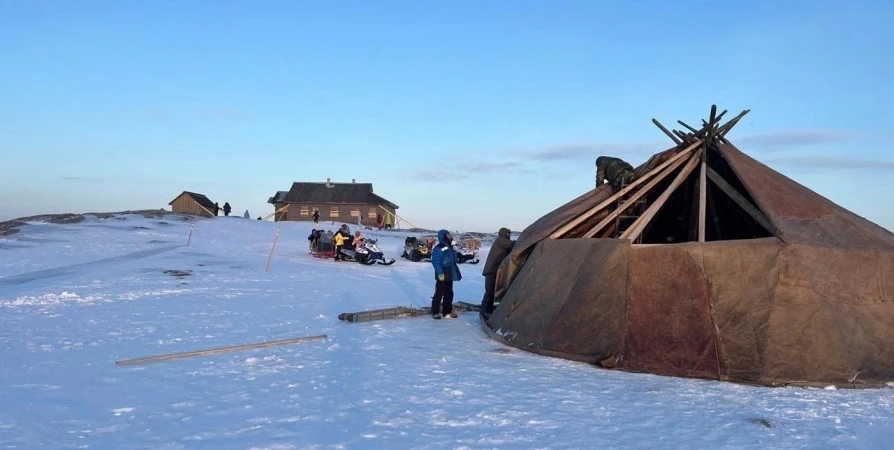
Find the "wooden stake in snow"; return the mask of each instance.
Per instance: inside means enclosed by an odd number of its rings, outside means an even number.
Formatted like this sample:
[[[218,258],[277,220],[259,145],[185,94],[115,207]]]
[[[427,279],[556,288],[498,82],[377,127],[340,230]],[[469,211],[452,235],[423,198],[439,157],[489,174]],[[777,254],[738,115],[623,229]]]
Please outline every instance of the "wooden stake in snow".
[[[189,234],[187,244],[186,244],[188,247],[191,241],[191,237],[193,233],[193,231],[195,227],[195,223],[192,223]]]
[[[329,336],[325,335],[319,335],[295,338],[232,346],[168,354],[125,360],[116,361],[116,365],[131,365],[144,364],[179,359],[196,356],[204,356],[236,351],[283,345],[314,340],[324,339]]]
[[[269,256],[266,264],[265,271],[266,273],[269,269],[269,267],[272,257],[278,238],[278,236],[280,232],[280,228],[278,226],[277,229],[273,242]]]

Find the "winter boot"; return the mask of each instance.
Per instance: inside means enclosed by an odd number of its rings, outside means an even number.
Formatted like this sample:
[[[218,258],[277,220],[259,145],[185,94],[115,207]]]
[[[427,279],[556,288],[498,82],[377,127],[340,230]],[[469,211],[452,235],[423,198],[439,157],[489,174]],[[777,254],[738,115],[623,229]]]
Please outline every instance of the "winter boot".
[[[438,313],[433,315],[433,319],[441,319],[442,317],[440,313]]]

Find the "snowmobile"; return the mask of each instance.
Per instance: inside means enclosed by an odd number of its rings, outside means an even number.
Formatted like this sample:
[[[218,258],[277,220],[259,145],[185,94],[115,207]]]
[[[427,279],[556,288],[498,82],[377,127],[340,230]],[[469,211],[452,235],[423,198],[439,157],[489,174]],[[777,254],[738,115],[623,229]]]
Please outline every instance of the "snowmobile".
[[[404,251],[401,257],[416,262],[427,260],[430,260],[431,256],[431,249],[425,239],[410,236],[405,239],[405,244]]]
[[[368,265],[372,265],[376,263],[383,265],[391,265],[395,263],[395,258],[388,261],[384,258],[384,254],[377,246],[377,240],[371,239],[365,239],[358,249],[354,251],[353,237],[350,237],[340,251],[340,256],[343,261],[355,261],[362,264]]]
[[[476,264],[480,261],[478,257],[478,250],[473,248],[465,242],[455,245],[455,249],[457,254],[457,263],[463,263]]]

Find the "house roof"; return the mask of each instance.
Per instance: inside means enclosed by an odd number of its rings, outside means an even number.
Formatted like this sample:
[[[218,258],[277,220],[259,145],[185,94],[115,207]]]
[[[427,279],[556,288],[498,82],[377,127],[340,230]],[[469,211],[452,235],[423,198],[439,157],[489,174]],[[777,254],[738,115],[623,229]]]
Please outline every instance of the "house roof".
[[[176,197],[172,201],[167,204],[171,206],[175,200],[185,194],[189,196],[200,205],[212,211],[215,206],[214,203],[209,198],[202,194],[186,191],[184,191]]]
[[[387,205],[395,209],[399,209],[397,205],[378,195],[373,192],[373,187],[371,183],[335,183],[315,182],[294,182],[283,198],[278,195],[283,191],[277,192],[276,196],[272,197],[268,202],[281,198],[282,203],[305,203],[338,204],[354,203]]]
[[[285,201],[285,197],[288,193],[288,191],[277,191],[275,195],[272,197],[268,198],[268,199],[267,203],[274,204],[278,203],[282,203]]]

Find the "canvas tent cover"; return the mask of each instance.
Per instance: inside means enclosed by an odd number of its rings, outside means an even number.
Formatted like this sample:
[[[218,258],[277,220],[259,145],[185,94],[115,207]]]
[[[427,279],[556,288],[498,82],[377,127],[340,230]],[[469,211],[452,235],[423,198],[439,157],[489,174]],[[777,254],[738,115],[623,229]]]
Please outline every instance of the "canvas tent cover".
[[[647,238],[642,246],[610,237],[582,237],[598,223],[610,223],[611,207],[595,210],[613,196],[609,185],[600,186],[540,218],[525,230],[498,273],[497,290],[502,303],[483,324],[491,336],[513,346],[533,352],[632,371],[768,385],[831,385],[853,387],[883,386],[894,381],[894,234],[834,203],[741,152],[724,136],[739,118],[720,128],[713,115],[701,131],[675,134],[680,144],[656,155],[634,170],[643,177],[697,143],[703,143],[678,160],[687,160],[644,196],[652,206],[669,190],[665,203],[638,236]],[[660,239],[666,234],[682,237],[689,230],[689,239],[678,239],[667,245]],[[704,183],[707,195],[686,203]],[[699,149],[704,149],[705,170],[697,169],[702,160]],[[673,219],[690,225],[673,229]]]

